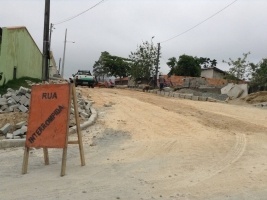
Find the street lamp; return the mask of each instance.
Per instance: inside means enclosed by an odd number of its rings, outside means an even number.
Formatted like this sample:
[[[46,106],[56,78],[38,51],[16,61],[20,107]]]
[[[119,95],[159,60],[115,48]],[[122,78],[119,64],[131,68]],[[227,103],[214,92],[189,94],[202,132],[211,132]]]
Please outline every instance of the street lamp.
[[[76,43],[73,41],[68,41],[66,40],[67,36],[67,30],[66,28],[65,35],[64,46],[63,59],[62,64],[62,68],[61,75],[63,79],[64,77],[64,69],[65,59],[66,45],[67,42]]]

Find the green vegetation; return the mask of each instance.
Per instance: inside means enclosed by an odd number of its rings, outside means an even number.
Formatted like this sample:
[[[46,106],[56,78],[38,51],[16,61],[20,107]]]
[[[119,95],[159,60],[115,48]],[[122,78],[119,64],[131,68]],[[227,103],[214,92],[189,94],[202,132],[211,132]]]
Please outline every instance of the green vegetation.
[[[236,59],[238,60],[234,60],[230,58],[229,57],[229,61],[224,61],[223,59],[223,62],[228,64],[230,68],[228,72],[228,73],[230,76],[229,77],[232,81],[234,77],[235,78],[239,80],[244,80],[249,79],[249,78],[251,75],[251,70],[250,72],[251,66],[252,64],[247,61],[247,58],[250,53],[250,52],[246,53],[243,53],[243,57],[242,58],[240,57]]]
[[[199,77],[201,73],[201,67],[204,68],[215,67],[217,63],[217,62],[215,59],[211,60],[210,58],[202,57],[200,57],[200,58],[187,55],[184,54],[184,55],[179,56],[179,57],[178,61],[175,57],[169,58],[167,63],[166,63],[170,68],[168,75],[172,75],[185,76]]]
[[[130,71],[131,76],[136,80],[140,78],[145,78],[147,81],[151,77],[155,75],[156,71],[155,72],[155,67],[157,63],[158,49],[153,43],[154,42],[149,43],[147,40],[137,47],[136,51],[131,53],[128,57],[132,60]]]
[[[172,75],[185,76],[199,77],[201,73],[201,66],[197,57],[193,57],[185,54],[180,56],[179,57],[178,61],[175,57],[169,58],[169,60],[167,63],[167,64],[171,69],[168,75]]]
[[[100,79],[100,77],[104,77],[106,76],[108,77],[113,76],[122,78],[127,76],[129,71],[129,59],[111,55],[110,56],[109,52],[104,51],[106,52],[102,52],[98,60],[99,61],[96,61],[93,67],[93,71],[95,76],[99,81]]]
[[[18,79],[8,81],[5,85],[1,86],[0,87],[0,93],[1,95],[6,93],[8,88],[11,88],[15,90],[19,89],[20,85],[21,86],[29,88],[32,87],[25,81],[28,80],[34,83],[38,83],[42,81],[39,79],[27,77],[23,77]]]
[[[113,76],[121,78],[123,77],[130,76],[136,80],[140,78],[144,78],[148,80],[151,76],[155,75],[155,66],[157,62],[157,58],[158,50],[156,46],[152,42],[150,43],[146,41],[137,47],[136,51],[130,53],[129,58],[125,58],[108,54],[110,53],[106,51],[101,53],[99,59],[95,63],[93,67],[93,72],[97,79],[100,80],[100,77],[108,77]]]

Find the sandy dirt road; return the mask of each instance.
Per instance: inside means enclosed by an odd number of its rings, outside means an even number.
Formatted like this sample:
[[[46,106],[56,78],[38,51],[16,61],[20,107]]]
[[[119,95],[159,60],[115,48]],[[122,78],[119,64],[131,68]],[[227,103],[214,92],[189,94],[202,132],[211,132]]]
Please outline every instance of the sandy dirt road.
[[[78,147],[74,145],[68,148],[67,174],[64,178],[59,176],[60,171],[62,150],[53,149],[49,150],[51,165],[43,166],[43,159],[42,150],[32,150],[30,156],[28,174],[20,175],[22,162],[23,148],[0,150],[0,199],[84,199],[95,200],[126,199],[183,199],[215,199],[267,199],[267,112],[258,108],[209,102],[199,102],[158,96],[154,94],[125,90],[96,88],[92,89],[84,88],[78,88],[84,96],[90,95],[95,102],[94,107],[99,111],[99,117],[96,123],[83,132],[86,166],[80,167]],[[104,108],[104,103],[112,105]]]

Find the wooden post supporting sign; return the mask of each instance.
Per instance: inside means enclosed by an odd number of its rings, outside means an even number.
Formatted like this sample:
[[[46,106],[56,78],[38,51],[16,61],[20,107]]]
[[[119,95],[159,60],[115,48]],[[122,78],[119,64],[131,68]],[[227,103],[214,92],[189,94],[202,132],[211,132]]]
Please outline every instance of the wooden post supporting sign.
[[[26,136],[25,148],[22,169],[22,174],[27,173],[28,162],[29,156],[29,152],[30,148],[34,147],[39,148],[43,148],[44,156],[44,162],[47,166],[49,163],[48,148],[62,148],[63,150],[61,172],[61,176],[65,175],[67,155],[67,150],[68,144],[79,144],[80,155],[81,159],[81,165],[84,166],[85,164],[83,146],[78,113],[77,102],[75,88],[73,84],[48,84],[46,85],[38,85],[32,86],[31,98],[29,115],[28,120],[28,128]],[[73,101],[75,115],[78,139],[78,141],[73,142],[68,142],[69,126],[69,121],[71,102],[71,98]]]

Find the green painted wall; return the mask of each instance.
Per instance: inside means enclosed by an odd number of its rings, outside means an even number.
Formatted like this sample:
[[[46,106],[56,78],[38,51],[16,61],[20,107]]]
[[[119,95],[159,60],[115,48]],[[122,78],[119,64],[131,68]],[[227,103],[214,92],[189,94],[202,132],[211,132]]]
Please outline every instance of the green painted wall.
[[[2,73],[2,78],[0,81],[0,85],[2,85],[8,81],[13,79],[14,66],[16,69],[16,77],[18,78],[28,76],[28,77],[37,78],[41,79],[42,75],[42,54],[38,47],[25,27],[20,27],[16,28],[2,28],[2,38],[0,54],[0,73]]]

